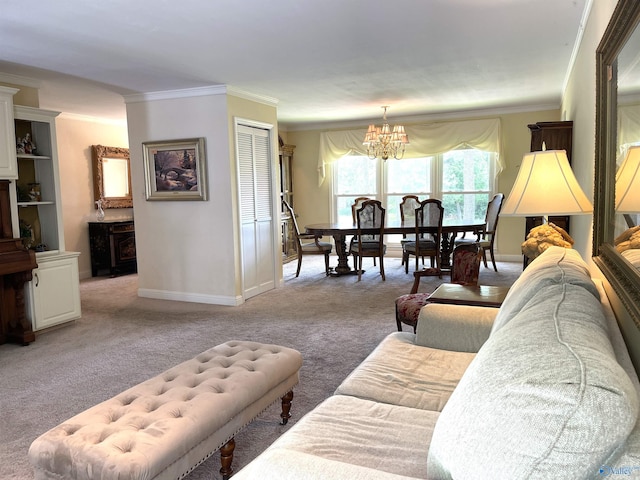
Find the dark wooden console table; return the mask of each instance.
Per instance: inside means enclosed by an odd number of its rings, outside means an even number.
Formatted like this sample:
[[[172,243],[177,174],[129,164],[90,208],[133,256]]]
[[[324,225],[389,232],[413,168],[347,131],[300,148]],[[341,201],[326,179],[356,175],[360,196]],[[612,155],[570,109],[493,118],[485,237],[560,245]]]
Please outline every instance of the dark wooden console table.
[[[90,252],[92,273],[92,277],[107,273],[112,276],[127,273],[137,272],[134,220],[119,221],[89,222]]]

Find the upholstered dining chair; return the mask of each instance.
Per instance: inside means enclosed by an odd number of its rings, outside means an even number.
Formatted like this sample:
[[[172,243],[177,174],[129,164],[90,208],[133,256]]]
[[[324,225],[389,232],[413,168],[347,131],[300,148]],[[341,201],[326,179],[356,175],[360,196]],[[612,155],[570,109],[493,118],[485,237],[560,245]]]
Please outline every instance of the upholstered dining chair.
[[[354,201],[351,206],[353,225],[357,225],[357,211],[362,205],[365,201],[370,200],[374,200],[368,197],[357,197]],[[364,235],[363,240],[365,243],[370,242],[377,245],[377,237],[369,235]],[[351,238],[349,249],[350,252],[352,247],[357,241],[358,236],[356,235]],[[373,263],[376,267],[376,257],[373,257]],[[356,260],[356,256],[354,254],[354,264]]]
[[[504,194],[499,193],[494,195],[488,204],[485,216],[485,226],[479,231],[477,239],[469,239],[461,238],[455,240],[454,245],[474,243],[480,243],[482,250],[483,261],[485,268],[488,268],[486,252],[489,251],[494,271],[497,272],[497,268],[494,253],[494,244],[497,228],[500,213],[504,199]]]
[[[403,257],[402,261],[405,267],[405,273],[408,273],[408,262],[410,254],[416,256],[416,272],[418,269],[419,257],[429,257],[432,268],[440,269],[440,256],[442,233],[442,226],[444,211],[441,201],[438,199],[428,199],[421,202],[415,210],[415,216],[414,220],[415,226],[414,240],[406,242],[403,247]],[[419,230],[425,226],[432,227],[436,230],[431,233],[424,233]]]
[[[402,197],[402,201],[399,203],[401,223],[404,225],[413,225],[415,216],[415,211],[420,205],[420,200],[418,196],[414,195],[407,195]],[[402,233],[401,245],[403,250],[406,243],[415,239],[415,234]],[[403,254],[401,265],[404,265],[405,258]]]
[[[351,253],[354,257],[354,259],[358,273],[358,281],[361,281],[362,267],[362,258],[367,257],[380,258],[380,272],[383,281],[385,280],[384,265],[384,255],[386,252],[386,246],[384,243],[384,231],[385,215],[386,211],[379,200],[368,200],[363,202],[361,206],[356,212],[357,238],[353,243],[351,247]],[[371,230],[376,229],[375,235],[369,232],[363,235],[365,229]]]
[[[300,272],[302,261],[302,257],[305,255],[325,255],[325,272],[328,277],[330,271],[329,266],[329,256],[332,251],[332,244],[327,242],[320,241],[320,237],[308,234],[301,234],[297,222],[295,214],[292,208],[287,202],[283,200],[282,203],[290,217],[294,227],[294,232],[295,236],[298,261],[296,273],[296,277],[298,277]],[[303,240],[314,240],[311,242],[307,242],[303,243]]]
[[[402,295],[395,300],[395,304],[396,320],[398,331],[402,331],[402,325],[403,323],[413,327],[415,334],[419,314],[422,307],[429,303],[429,298],[432,293],[418,293],[420,279],[425,276],[430,276],[437,275],[437,270],[433,268],[429,268],[414,272],[414,280],[412,288],[409,294]],[[454,249],[453,256],[453,263],[451,271],[451,283],[466,285],[477,285],[483,250],[478,243],[460,245]]]

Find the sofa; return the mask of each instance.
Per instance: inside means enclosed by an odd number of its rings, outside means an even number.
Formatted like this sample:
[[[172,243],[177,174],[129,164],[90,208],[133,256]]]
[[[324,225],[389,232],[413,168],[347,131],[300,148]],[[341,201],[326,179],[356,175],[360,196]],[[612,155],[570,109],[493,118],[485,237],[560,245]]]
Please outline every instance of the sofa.
[[[577,479],[619,475],[640,478],[640,428],[638,421],[640,384],[600,280],[591,279],[586,263],[575,250],[552,246],[530,263],[511,289],[500,308],[429,304],[420,311],[416,333],[392,332],[374,350],[338,387],[335,394],[323,401],[234,476],[234,480],[259,479],[463,479]]]

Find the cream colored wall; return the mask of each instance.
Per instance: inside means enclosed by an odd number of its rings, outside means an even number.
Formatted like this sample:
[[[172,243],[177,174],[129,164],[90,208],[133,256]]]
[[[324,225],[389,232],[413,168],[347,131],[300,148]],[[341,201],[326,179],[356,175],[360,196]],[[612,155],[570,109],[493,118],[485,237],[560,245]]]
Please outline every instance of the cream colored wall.
[[[294,198],[296,212],[299,216],[299,225],[329,221],[331,206],[330,175],[322,185],[318,187],[318,173],[317,169],[320,134],[322,130],[312,130],[308,131],[287,131],[287,143],[295,145],[293,168]],[[560,114],[560,110],[545,110],[500,115],[502,135],[502,154],[506,167],[497,179],[497,190],[507,195],[512,187],[523,155],[530,150],[531,135],[527,125],[533,123],[544,121],[558,121]],[[520,246],[524,239],[525,231],[525,218],[501,217],[499,224],[496,245],[496,255],[504,259],[515,260],[521,257]]]
[[[574,150],[573,161],[582,167],[576,175],[587,194],[592,198],[595,163],[595,94],[596,88],[595,53],[617,3],[615,0],[600,0],[593,3],[591,12],[586,24],[581,46],[578,52],[573,70],[568,81],[562,104],[563,115],[568,119],[574,119]],[[636,370],[640,370],[640,332],[611,287],[605,279],[605,286]],[[592,218],[577,218],[578,222],[572,223],[580,233],[576,238],[575,248],[579,250],[585,259],[589,260],[592,255]],[[592,261],[591,268],[593,276],[603,278],[601,273]]]
[[[79,263],[80,278],[87,278],[91,276],[91,267],[89,246],[88,221],[95,221],[95,212],[91,145],[101,145],[128,148],[128,138],[126,125],[101,122],[97,120],[79,118],[62,114],[56,121],[61,192],[66,250],[80,252]],[[106,209],[105,219],[129,219],[133,217],[133,209]]]

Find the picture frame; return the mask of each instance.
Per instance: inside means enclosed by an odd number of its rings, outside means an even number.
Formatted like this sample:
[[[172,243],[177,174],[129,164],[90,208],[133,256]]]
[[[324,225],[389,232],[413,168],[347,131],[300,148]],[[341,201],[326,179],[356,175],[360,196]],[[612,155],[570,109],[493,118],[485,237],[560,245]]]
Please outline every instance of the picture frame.
[[[204,138],[197,138],[148,142],[143,143],[143,149],[145,178],[146,200],[207,200],[205,144]]]

